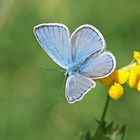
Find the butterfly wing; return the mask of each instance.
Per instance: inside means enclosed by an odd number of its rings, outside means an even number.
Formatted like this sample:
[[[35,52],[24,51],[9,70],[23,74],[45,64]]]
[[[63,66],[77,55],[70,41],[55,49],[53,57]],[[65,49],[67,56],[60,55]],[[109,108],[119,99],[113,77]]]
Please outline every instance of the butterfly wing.
[[[91,90],[91,89],[95,87],[96,83],[92,80],[86,77],[79,74],[74,74],[76,75],[72,75],[68,77],[66,84],[65,94],[66,98],[69,103],[75,103],[73,102],[78,101],[82,99],[87,92]]]
[[[87,60],[82,66],[80,69],[80,74],[82,74],[83,75],[91,78],[96,79],[102,78],[107,76],[112,72],[113,72],[116,66],[116,62],[115,58],[112,53],[108,52],[104,52],[97,57],[96,58],[92,57]]]
[[[83,25],[81,26],[73,33],[71,37],[72,53],[72,58],[73,62],[77,63],[81,63],[86,59],[92,55],[97,56],[97,54],[102,52],[104,50],[105,46],[105,41],[101,33],[94,27],[90,25]]]
[[[69,32],[66,26],[61,24],[41,24],[39,25],[34,27],[34,33],[36,37],[36,38],[41,46],[48,55],[58,64],[65,69],[67,69],[67,67],[71,61],[71,50],[69,38],[70,36]]]

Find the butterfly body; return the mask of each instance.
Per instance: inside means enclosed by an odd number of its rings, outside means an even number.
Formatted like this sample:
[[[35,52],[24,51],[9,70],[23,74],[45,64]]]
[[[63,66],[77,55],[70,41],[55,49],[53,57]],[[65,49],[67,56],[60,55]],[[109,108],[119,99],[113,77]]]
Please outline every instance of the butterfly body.
[[[67,79],[66,83],[65,94],[66,98],[69,103],[73,103],[82,99],[86,93],[96,86],[96,84],[94,80],[97,79],[102,78],[107,76],[113,72],[116,66],[116,62],[115,58],[112,53],[105,51],[105,41],[102,35],[94,26],[85,24],[76,29],[72,35],[70,37],[70,34],[68,29],[65,25],[61,24],[53,23],[49,23],[51,24],[41,24],[37,26],[35,26],[34,31],[34,33],[39,43],[46,53],[59,65],[64,69],[66,70]]]
[[[80,73],[80,70],[81,64],[77,64],[73,65],[69,68],[68,68],[67,72],[69,76],[72,75],[77,74],[75,73]]]

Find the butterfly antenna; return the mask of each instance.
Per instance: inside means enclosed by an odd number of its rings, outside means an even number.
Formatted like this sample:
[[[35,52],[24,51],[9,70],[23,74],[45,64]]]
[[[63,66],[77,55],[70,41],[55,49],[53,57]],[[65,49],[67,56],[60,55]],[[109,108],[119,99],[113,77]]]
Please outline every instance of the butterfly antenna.
[[[66,71],[61,69],[62,70],[58,69],[60,70],[57,69],[53,69],[49,68],[39,67],[49,71],[58,72],[64,73]]]

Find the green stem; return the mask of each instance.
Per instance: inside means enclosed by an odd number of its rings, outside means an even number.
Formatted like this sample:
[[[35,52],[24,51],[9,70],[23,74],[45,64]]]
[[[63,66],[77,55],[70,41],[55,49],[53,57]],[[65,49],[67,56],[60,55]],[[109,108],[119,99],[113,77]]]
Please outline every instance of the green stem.
[[[110,98],[108,94],[107,96],[106,103],[105,104],[101,118],[100,122],[101,120],[101,124],[104,120],[106,116],[108,107],[109,105]]]
[[[106,100],[105,104],[101,117],[99,125],[97,128],[97,129],[92,139],[95,140],[99,140],[99,137],[102,138],[101,134],[103,130],[103,128],[105,121],[104,122],[107,112],[107,111],[109,104],[110,98],[108,94]]]

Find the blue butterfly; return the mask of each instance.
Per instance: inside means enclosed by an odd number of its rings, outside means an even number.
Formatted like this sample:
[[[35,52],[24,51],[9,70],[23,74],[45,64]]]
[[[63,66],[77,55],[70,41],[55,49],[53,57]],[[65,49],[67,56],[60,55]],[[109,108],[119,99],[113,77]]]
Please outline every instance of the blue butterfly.
[[[106,46],[104,38],[100,32],[94,26],[86,24],[81,26],[75,30],[71,37],[68,29],[65,25],[61,24],[54,23],[50,23],[48,24],[40,24],[34,27],[34,33],[39,43],[46,53],[59,65],[64,69],[66,69],[66,72],[68,76],[67,78],[65,90],[65,94],[66,98],[69,103],[73,103],[82,99],[86,93],[87,93],[93,88],[96,86],[96,82],[94,80],[102,78],[107,76],[111,74],[114,70],[116,66],[116,61],[114,55],[110,52],[105,51],[105,46]]]

